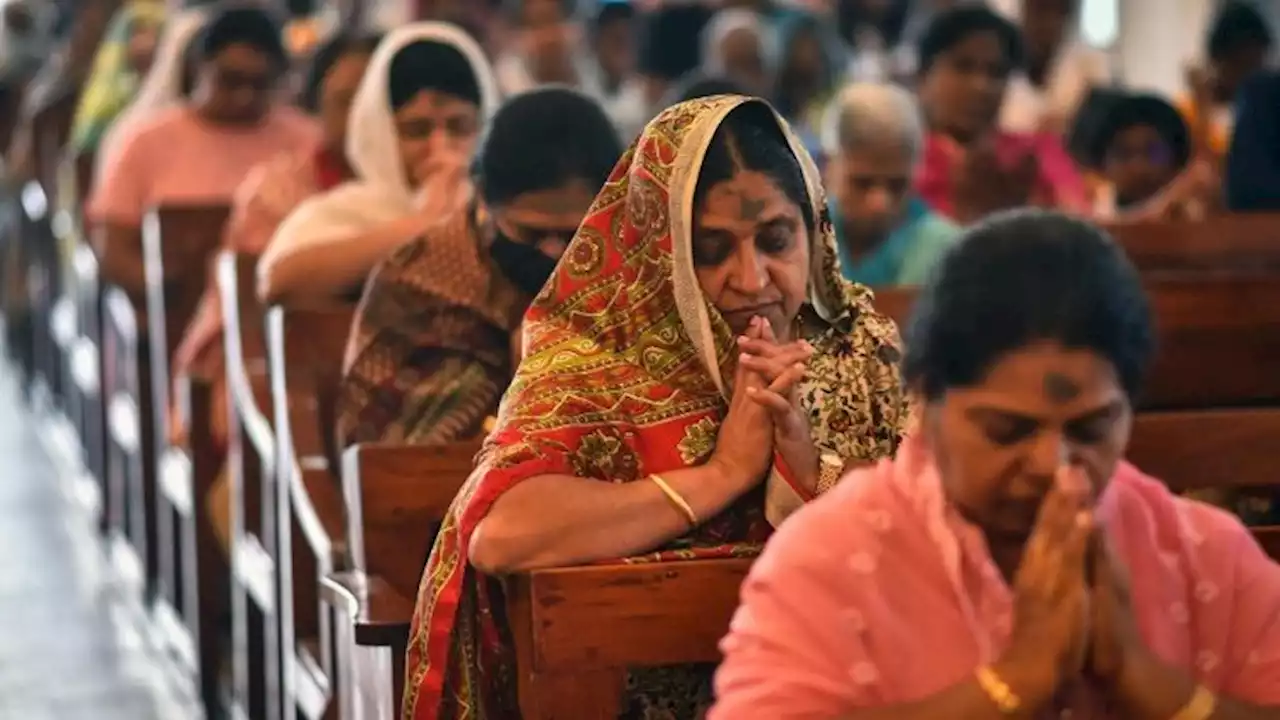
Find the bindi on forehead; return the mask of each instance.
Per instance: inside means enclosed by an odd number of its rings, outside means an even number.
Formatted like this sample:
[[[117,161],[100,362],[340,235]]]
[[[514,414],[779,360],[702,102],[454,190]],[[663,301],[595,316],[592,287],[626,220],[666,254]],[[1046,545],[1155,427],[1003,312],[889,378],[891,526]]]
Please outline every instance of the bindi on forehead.
[[[1049,372],[1043,378],[1043,389],[1046,396],[1055,403],[1064,403],[1069,402],[1079,397],[1083,389],[1075,380],[1061,373]]]

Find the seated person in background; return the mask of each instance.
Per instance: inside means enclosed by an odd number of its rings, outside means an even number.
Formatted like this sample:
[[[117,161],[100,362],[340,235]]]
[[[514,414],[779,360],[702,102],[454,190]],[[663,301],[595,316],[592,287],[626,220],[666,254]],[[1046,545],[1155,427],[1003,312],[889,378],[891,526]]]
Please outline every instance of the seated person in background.
[[[375,441],[434,445],[472,438],[481,432],[484,420],[495,412],[519,359],[521,317],[552,271],[623,150],[616,131],[602,107],[582,93],[560,86],[545,86],[514,97],[498,109],[477,150],[474,183],[479,193],[469,212],[460,212],[396,250],[371,273],[353,328],[339,401],[339,436],[345,444]]]
[[[1273,36],[1266,21],[1255,7],[1245,2],[1233,0],[1224,4],[1212,23],[1207,40],[1208,66],[1189,68],[1187,75],[1187,90],[1176,102],[1191,129],[1194,151],[1221,162],[1228,150],[1236,117],[1235,101],[1241,85],[1251,76],[1263,68],[1273,45]]]
[[[1043,717],[1260,720],[1280,714],[1280,566],[1270,561],[1235,517],[1179,496],[1122,460],[1133,420],[1133,403],[1154,350],[1151,318],[1137,273],[1114,241],[1082,221],[1034,210],[1001,215],[971,230],[943,263],[918,301],[906,341],[905,382],[918,400],[916,422],[895,459],[851,474],[834,491],[795,515],[775,536],[743,585],[742,601],[725,639],[712,720]]]
[[[1280,212],[1280,72],[1259,73],[1245,83],[1239,94],[1239,114],[1225,168],[1227,207],[1234,212]]]
[[[79,99],[72,125],[69,144],[71,153],[94,153],[105,131],[135,97],[155,55],[159,33],[164,20],[165,8],[163,4],[146,0],[131,0],[117,11],[95,55],[91,72]]]
[[[322,46],[316,54],[304,88],[303,106],[320,116],[323,132],[319,145],[283,154],[252,169],[233,198],[232,212],[223,234],[223,247],[248,256],[260,254],[281,221],[296,206],[311,195],[331,188],[351,177],[342,152],[351,100],[378,39],[364,36],[338,36]],[[214,379],[210,427],[218,447],[226,448],[227,397],[225,387],[222,307],[216,282],[210,283],[172,361],[172,374],[176,379],[194,370]],[[225,548],[229,546],[229,488],[226,475],[221,472],[209,492],[209,506],[214,529]],[[170,426],[176,441],[187,432],[176,406],[170,409]]]
[[[767,36],[769,30],[765,18],[754,10],[738,8],[726,8],[717,12],[702,31],[702,69],[707,76],[726,77],[740,84],[753,95],[768,97],[772,79],[767,63],[766,50],[769,40]]]
[[[124,141],[134,135],[138,126],[146,123],[164,110],[187,103],[193,90],[197,48],[201,32],[210,18],[207,8],[186,9],[167,18],[161,30],[154,56],[139,88],[128,103],[105,128],[97,142],[94,171],[94,183],[100,183],[106,171],[114,165]]]
[[[701,3],[663,3],[644,14],[639,35],[637,65],[647,109],[646,122],[670,104],[663,101],[672,93],[672,87],[700,68],[702,48],[702,32],[715,10]]]
[[[553,274],[526,314],[524,333],[529,344],[474,472],[451,508],[425,570],[408,653],[404,718],[457,718],[464,707],[483,717],[516,717],[511,648],[493,641],[503,636],[500,589],[485,576],[643,555],[648,562],[751,554],[787,514],[825,488],[846,461],[872,461],[893,454],[906,412],[897,371],[898,341],[893,323],[872,308],[870,293],[839,278],[817,170],[782,120],[764,102],[739,96],[721,96],[672,106],[652,122],[613,172]],[[709,697],[709,668],[670,668],[631,674],[626,718],[690,718]]]
[[[105,280],[136,294],[145,288],[140,231],[143,216],[150,208],[167,203],[227,203],[250,169],[282,151],[297,151],[314,147],[320,131],[313,119],[276,100],[276,85],[287,63],[277,23],[265,12],[252,6],[222,9],[212,18],[199,40],[196,79],[190,101],[162,111],[134,127],[94,188],[85,211],[94,228],[94,240]]]
[[[1104,113],[1089,145],[1090,164],[1100,171],[1102,182],[1095,197],[1094,218],[1100,221],[1116,220],[1201,219],[1218,204],[1214,202],[1220,191],[1217,176],[1209,162],[1191,163],[1191,142],[1187,125],[1175,108],[1162,98],[1149,95],[1134,95],[1117,99]]]
[[[1000,124],[1004,130],[1026,133],[1045,133],[1061,137],[1066,133],[1091,88],[1111,85],[1110,60],[1106,53],[1090,46],[1080,38],[1074,29],[1079,27],[1080,0],[1018,0],[1020,7],[1019,19],[1025,44],[1026,61],[1022,70],[1011,79],[1001,111]]]
[[[955,225],[929,208],[916,194],[911,182],[922,152],[924,138],[918,106],[913,96],[898,85],[857,83],[844,87],[829,109],[824,140],[827,146],[826,186],[831,190],[830,205],[843,276],[848,280],[870,286],[920,285],[960,231]]]
[[[475,143],[486,119],[496,108],[498,96],[491,70],[478,44],[462,30],[446,23],[412,23],[388,34],[375,51],[353,101],[345,154],[357,178],[304,202],[280,225],[259,262],[259,293],[266,302],[304,303],[359,296],[368,272],[392,251],[458,211],[471,199],[466,174]]]
[[[966,225],[992,212],[1025,205],[1052,207],[1083,214],[1088,211],[1085,186],[1059,135],[1044,133],[1025,135],[1000,130],[996,124],[1010,74],[1023,65],[1022,47],[1018,29],[1004,18],[982,5],[962,5],[936,14],[920,42],[919,96],[928,131],[922,166],[916,175],[916,190],[933,209]]]
[[[824,164],[824,151],[820,138],[824,110],[840,85],[844,69],[838,39],[817,16],[795,9],[778,22],[777,37],[774,43],[771,99],[775,106],[792,127],[821,168]]]

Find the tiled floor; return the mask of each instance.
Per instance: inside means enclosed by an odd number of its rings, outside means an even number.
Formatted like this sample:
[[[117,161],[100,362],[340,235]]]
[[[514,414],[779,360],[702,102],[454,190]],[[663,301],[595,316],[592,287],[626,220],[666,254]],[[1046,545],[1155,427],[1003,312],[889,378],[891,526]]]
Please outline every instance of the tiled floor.
[[[106,572],[84,505],[72,499],[39,437],[40,426],[20,404],[10,371],[0,365],[0,720],[186,720],[195,714],[175,702],[157,662],[127,618],[130,605]]]

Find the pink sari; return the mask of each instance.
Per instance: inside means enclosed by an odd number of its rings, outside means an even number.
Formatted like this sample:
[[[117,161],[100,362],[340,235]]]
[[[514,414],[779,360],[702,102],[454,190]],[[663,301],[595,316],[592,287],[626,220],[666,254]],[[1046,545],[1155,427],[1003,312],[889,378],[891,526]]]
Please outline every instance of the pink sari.
[[[992,134],[997,156],[1003,165],[1010,166],[1027,153],[1037,156],[1039,172],[1031,192],[1029,204],[1082,215],[1088,214],[1091,208],[1084,179],[1056,136],[1044,134],[1030,135],[997,131]],[[937,212],[949,218],[954,218],[952,174],[965,152],[964,148],[949,137],[932,131],[927,138],[923,159],[914,182],[917,192]]]
[[[1008,643],[1012,620],[1012,594],[990,557],[983,534],[947,506],[934,464],[918,442],[907,440],[896,459],[853,474],[832,491],[797,513],[775,534],[744,585],[742,603],[722,644],[726,657],[715,680],[719,701],[710,720],[830,718],[855,710],[923,699],[965,679],[980,665],[995,660]],[[1167,664],[1182,669],[1213,690],[1239,701],[1280,706],[1280,566],[1269,560],[1237,518],[1212,507],[1174,496],[1161,483],[1122,463],[1099,504],[1098,516],[1131,577],[1134,609],[1146,645]],[[1070,699],[1076,718],[1114,718],[1090,689],[1081,687]]]

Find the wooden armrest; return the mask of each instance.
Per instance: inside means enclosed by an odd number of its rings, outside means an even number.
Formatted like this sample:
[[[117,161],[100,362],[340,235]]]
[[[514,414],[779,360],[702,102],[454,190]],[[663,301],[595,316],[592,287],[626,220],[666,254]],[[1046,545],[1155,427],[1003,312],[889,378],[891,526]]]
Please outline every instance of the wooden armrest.
[[[331,598],[342,596],[348,611],[346,615],[353,626],[356,644],[360,646],[402,649],[407,646],[409,630],[415,606],[414,600],[404,596],[379,576],[367,576],[357,572],[349,573],[336,573],[326,576],[322,582],[326,595]]]
[[[721,559],[658,563],[623,564],[540,570],[506,578],[508,612],[519,655],[532,665],[521,672],[584,670],[659,666],[720,661],[718,643],[727,630],[732,615],[739,602],[739,588],[750,567],[752,559]]]

